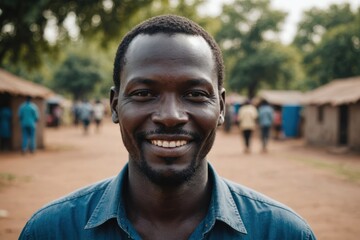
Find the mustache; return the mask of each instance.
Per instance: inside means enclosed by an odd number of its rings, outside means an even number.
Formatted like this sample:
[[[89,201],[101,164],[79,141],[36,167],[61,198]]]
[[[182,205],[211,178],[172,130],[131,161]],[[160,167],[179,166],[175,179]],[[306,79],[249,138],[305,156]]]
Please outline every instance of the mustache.
[[[184,135],[189,136],[196,141],[196,140],[201,138],[200,134],[194,132],[188,131],[178,127],[170,127],[172,128],[162,126],[156,129],[147,131],[142,131],[137,133],[136,135],[136,139],[139,141],[145,139],[147,136],[152,135]]]

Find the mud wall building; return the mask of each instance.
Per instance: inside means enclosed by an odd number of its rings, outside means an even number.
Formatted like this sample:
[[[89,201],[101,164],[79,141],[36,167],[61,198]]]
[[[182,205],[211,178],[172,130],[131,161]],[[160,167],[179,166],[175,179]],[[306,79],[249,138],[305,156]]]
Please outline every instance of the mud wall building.
[[[356,77],[352,78],[335,80],[313,91],[306,94],[304,101],[305,107],[304,113],[305,121],[305,136],[307,143],[312,145],[327,146],[347,146],[352,149],[360,150],[360,77]]]

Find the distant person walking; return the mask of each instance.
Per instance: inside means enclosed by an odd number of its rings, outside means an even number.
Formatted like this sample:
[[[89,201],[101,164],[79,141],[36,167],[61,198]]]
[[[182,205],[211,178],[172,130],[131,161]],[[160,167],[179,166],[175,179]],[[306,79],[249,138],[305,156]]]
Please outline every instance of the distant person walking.
[[[251,103],[249,99],[243,104],[245,105],[241,106],[238,114],[238,120],[240,129],[241,129],[245,145],[245,153],[249,153],[250,152],[251,138],[252,134],[256,127],[256,120],[258,115],[257,110]]]
[[[269,138],[270,132],[271,127],[273,122],[274,114],[273,108],[270,106],[266,100],[262,100],[261,104],[259,108],[259,123],[261,130],[262,150],[263,152],[267,152],[267,146]]]
[[[10,108],[6,106],[2,106],[1,108],[0,106],[0,150],[4,151],[9,150],[10,150],[11,144],[10,145],[11,133],[11,119],[12,115],[11,110]]]
[[[30,100],[32,100],[30,96],[28,96],[23,104],[21,104],[19,108],[18,115],[21,127],[22,137],[22,153],[26,153],[27,149],[28,150],[33,154],[36,149],[36,125],[39,119],[39,114],[37,106]]]
[[[88,133],[88,129],[92,119],[93,113],[93,109],[92,105],[87,101],[89,100],[84,100],[82,104],[81,103],[80,112],[80,118],[82,122],[84,131],[84,134],[87,135]]]
[[[94,118],[96,126],[96,131],[98,132],[103,118],[104,116],[105,111],[105,107],[104,106],[100,100],[96,100],[94,107]]]
[[[80,118],[81,110],[81,103],[80,101],[76,101],[73,105],[72,107],[73,121],[73,122],[75,126],[79,126],[78,125],[81,120]]]

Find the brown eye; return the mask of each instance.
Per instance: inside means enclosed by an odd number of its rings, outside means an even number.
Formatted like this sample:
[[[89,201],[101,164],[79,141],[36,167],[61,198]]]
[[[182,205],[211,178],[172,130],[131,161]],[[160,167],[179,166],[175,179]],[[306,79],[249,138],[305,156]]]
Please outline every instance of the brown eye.
[[[147,90],[137,90],[133,92],[130,95],[130,97],[136,101],[147,101],[155,98],[155,96],[151,91]]]
[[[140,91],[142,92],[138,92],[134,94],[134,96],[145,97],[151,97],[152,96],[150,92],[146,91]]]
[[[199,102],[203,102],[208,100],[208,98],[209,98],[207,93],[203,91],[190,91],[185,94],[185,98],[189,99],[190,101]]]

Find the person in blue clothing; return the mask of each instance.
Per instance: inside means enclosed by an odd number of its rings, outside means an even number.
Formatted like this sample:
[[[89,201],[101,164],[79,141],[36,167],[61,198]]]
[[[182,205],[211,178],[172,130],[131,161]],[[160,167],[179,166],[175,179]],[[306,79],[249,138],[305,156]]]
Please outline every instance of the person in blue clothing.
[[[223,87],[223,75],[224,67],[220,49],[213,38],[200,26],[187,18],[171,15],[164,15],[149,19],[132,29],[121,42],[115,57],[113,78],[114,84],[110,93],[110,103],[112,114],[112,120],[119,128],[123,142],[128,152],[128,162],[117,176],[107,179],[84,188],[51,203],[36,212],[27,223],[20,235],[20,239],[148,239],[156,240],[171,239],[183,240],[214,239],[277,240],[282,239],[301,240],[316,239],[306,221],[288,207],[250,189],[220,177],[208,161],[207,156],[213,145],[218,127],[224,123],[225,101],[225,91]]]
[[[258,110],[258,117],[259,125],[261,130],[262,150],[263,152],[267,152],[267,146],[269,138],[271,127],[273,123],[274,116],[274,112],[273,109],[265,99],[263,99],[260,104],[260,106]]]
[[[80,119],[81,119],[84,131],[84,134],[87,135],[88,133],[89,126],[91,122],[93,115],[93,107],[90,102],[86,99],[84,99],[80,107]]]
[[[32,101],[32,100],[31,96],[28,96],[25,102],[20,105],[18,112],[18,116],[20,123],[22,135],[22,153],[26,153],[28,149],[33,154],[36,149],[36,126],[39,119],[39,115],[38,108]]]

